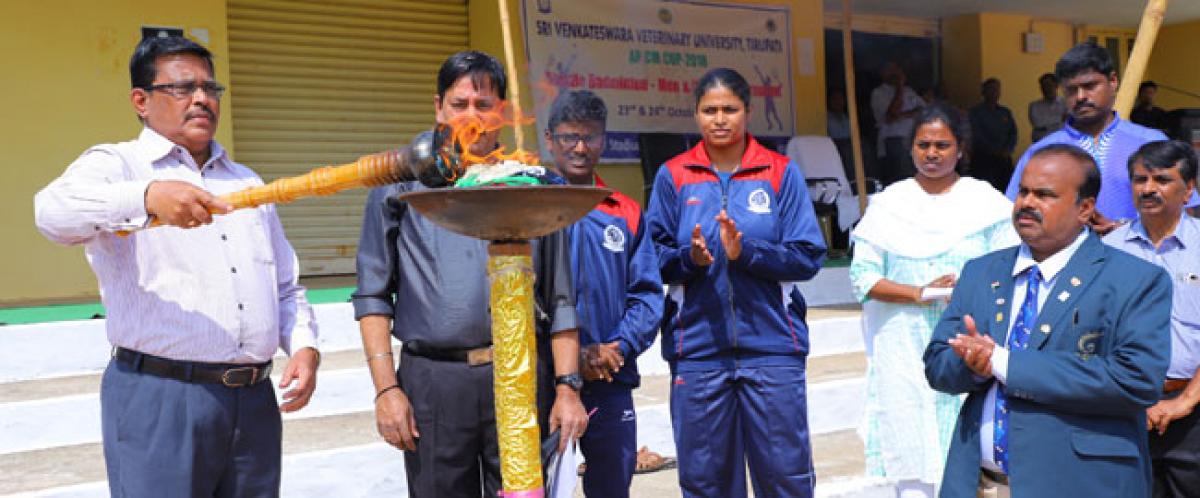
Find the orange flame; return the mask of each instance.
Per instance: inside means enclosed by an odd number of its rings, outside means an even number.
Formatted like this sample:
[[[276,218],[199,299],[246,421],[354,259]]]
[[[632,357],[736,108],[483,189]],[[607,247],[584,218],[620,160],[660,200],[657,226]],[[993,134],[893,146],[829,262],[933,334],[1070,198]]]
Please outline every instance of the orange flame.
[[[536,165],[540,162],[537,154],[525,150],[517,149],[510,153],[505,153],[505,147],[502,145],[482,156],[472,153],[469,147],[482,139],[485,134],[499,130],[506,126],[518,126],[533,123],[535,119],[531,116],[523,118],[518,121],[509,116],[507,102],[503,102],[499,107],[492,111],[477,113],[464,113],[452,118],[449,124],[453,131],[452,141],[461,150],[460,161],[462,167],[480,163],[494,163],[511,160],[530,165]]]

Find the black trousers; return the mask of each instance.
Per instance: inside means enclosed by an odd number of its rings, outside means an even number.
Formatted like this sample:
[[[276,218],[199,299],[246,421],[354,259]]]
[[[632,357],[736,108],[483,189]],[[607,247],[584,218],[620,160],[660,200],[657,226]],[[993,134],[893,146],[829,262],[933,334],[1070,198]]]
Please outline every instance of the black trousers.
[[[987,182],[1000,192],[1004,193],[1014,173],[1014,166],[1010,156],[989,154],[982,152],[977,152],[972,155],[970,168],[971,176]]]
[[[399,382],[412,405],[420,437],[415,452],[404,452],[410,498],[494,498],[501,487],[500,464],[495,420],[492,365],[469,366],[466,362],[439,361],[411,355],[406,350],[402,354],[397,376]]]
[[[1161,436],[1155,431],[1149,433],[1149,448],[1152,459],[1154,498],[1181,498],[1200,497],[1200,412],[1194,410],[1190,415],[1170,424],[1166,433]]]

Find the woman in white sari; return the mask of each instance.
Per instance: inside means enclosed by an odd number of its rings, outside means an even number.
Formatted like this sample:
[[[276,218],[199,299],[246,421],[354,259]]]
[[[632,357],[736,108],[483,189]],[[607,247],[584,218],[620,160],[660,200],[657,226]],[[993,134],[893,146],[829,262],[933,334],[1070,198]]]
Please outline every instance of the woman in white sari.
[[[927,106],[918,119],[910,149],[917,172],[915,177],[895,183],[873,197],[864,216],[853,232],[854,254],[849,273],[856,297],[863,303],[864,328],[868,360],[866,408],[860,430],[865,443],[867,473],[897,484],[898,497],[932,496],[942,474],[949,441],[962,399],[933,391],[925,381],[922,356],[958,274],[967,260],[1019,243],[1010,221],[1012,203],[985,182],[961,176],[955,169],[967,144],[962,142],[964,128],[958,113],[942,105]]]

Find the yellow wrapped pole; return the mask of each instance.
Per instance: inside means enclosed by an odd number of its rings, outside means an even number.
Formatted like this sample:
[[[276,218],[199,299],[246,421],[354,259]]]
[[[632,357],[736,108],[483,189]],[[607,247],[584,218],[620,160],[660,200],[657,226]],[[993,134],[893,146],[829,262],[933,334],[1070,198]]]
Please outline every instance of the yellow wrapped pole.
[[[531,246],[528,241],[493,241],[488,248],[488,271],[492,325],[495,407],[503,489],[499,495],[506,498],[540,498],[544,496],[540,452],[540,433],[537,416],[536,393],[537,352],[533,311],[534,274],[532,268]]]
[[[1134,105],[1140,84],[1142,80],[1160,27],[1163,21],[1168,0],[1148,0],[1137,33],[1133,49],[1128,61],[1124,74],[1121,79],[1114,107],[1120,116],[1127,119]]]

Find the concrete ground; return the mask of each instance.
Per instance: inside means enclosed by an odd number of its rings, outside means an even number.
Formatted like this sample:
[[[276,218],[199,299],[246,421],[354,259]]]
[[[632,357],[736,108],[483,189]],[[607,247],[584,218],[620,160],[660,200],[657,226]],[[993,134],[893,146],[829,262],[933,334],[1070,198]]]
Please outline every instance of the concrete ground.
[[[317,395],[310,406],[298,414],[285,416],[283,496],[398,496],[405,492],[401,454],[381,442],[375,431],[370,386],[360,350],[351,348],[325,353]],[[0,496],[107,496],[103,461],[98,432],[98,403],[99,371],[73,375],[51,376],[0,383]],[[860,346],[814,353],[809,361],[810,423],[815,433],[812,442],[820,496],[889,496],[892,492],[863,477],[863,447],[854,430],[857,420],[845,406],[855,406],[866,362]],[[634,400],[639,412],[639,443],[670,457],[675,455],[667,408],[670,381],[661,366],[650,365]],[[666,470],[634,477],[631,496],[662,498],[680,496],[675,470]],[[808,317],[816,335],[824,323],[841,323],[838,334],[845,334],[845,319],[855,319],[860,312],[856,306],[814,308]],[[657,347],[647,354],[657,357]]]

